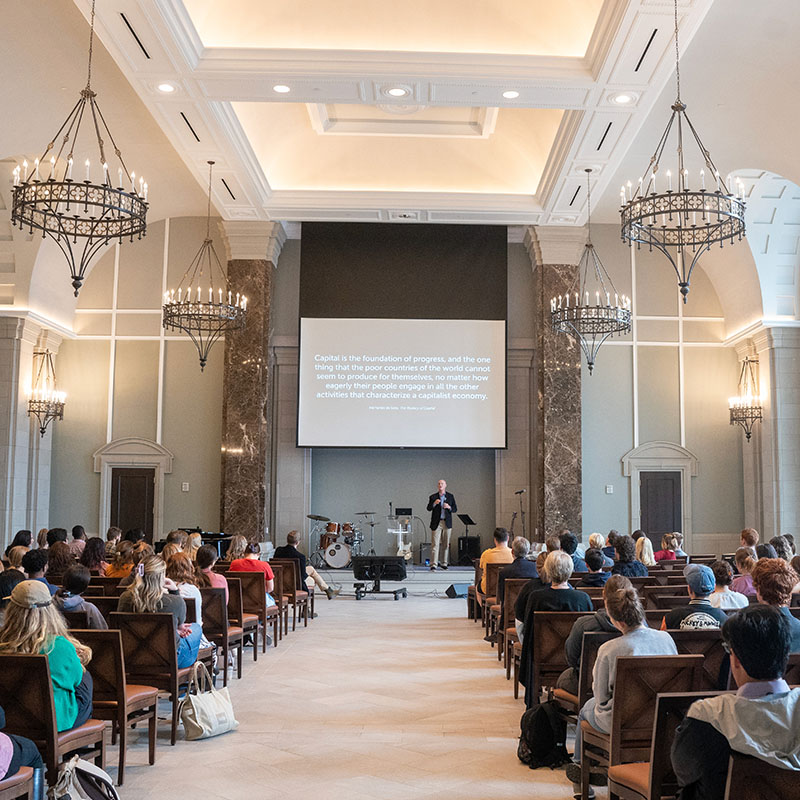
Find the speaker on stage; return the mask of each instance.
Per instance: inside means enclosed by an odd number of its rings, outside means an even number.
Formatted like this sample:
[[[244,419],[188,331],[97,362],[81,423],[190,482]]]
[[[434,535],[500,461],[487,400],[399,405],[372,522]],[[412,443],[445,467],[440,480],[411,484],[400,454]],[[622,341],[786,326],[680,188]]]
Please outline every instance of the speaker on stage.
[[[457,583],[455,584],[451,584],[445,591],[447,598],[463,598],[467,597],[469,584],[465,583]]]
[[[480,558],[481,552],[479,536],[462,536],[458,538],[458,557],[457,562],[459,566],[471,566],[474,559]]]

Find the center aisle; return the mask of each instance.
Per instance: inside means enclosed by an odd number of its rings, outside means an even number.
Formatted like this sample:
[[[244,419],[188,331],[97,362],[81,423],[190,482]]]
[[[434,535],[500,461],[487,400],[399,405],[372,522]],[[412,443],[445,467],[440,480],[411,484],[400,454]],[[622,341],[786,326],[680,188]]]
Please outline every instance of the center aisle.
[[[516,700],[492,649],[481,639],[480,626],[465,620],[465,600],[412,596],[397,603],[387,596],[356,601],[351,597],[317,601],[319,616],[307,629],[295,632],[253,664],[251,650],[246,649],[244,679],[229,682],[240,730],[214,739],[169,745],[163,723],[155,767],[146,766],[145,736],[134,734],[122,797],[163,797],[168,786],[181,796],[238,800],[246,796],[323,797],[327,800],[409,800],[426,797],[482,800],[527,797],[562,800],[571,796],[562,771],[530,770],[515,758],[522,703]]]

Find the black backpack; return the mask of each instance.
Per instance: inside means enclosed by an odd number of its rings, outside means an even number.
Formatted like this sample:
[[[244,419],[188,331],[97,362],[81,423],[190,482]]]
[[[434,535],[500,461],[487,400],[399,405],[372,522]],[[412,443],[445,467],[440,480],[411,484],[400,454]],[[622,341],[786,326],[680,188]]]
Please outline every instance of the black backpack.
[[[520,723],[521,731],[517,754],[520,761],[533,769],[545,766],[553,769],[569,762],[570,757],[566,749],[566,724],[559,715],[555,704],[551,700],[541,704],[535,704],[523,713]]]

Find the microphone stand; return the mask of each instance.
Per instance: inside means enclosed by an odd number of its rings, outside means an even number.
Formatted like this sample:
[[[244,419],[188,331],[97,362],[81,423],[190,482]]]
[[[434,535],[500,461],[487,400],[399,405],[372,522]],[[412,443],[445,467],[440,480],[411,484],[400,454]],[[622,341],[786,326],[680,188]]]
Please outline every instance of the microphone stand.
[[[523,493],[519,493],[518,497],[519,501],[520,509],[520,514],[522,525],[522,534],[523,538],[527,538],[526,532],[525,511],[523,507],[522,499]],[[512,521],[512,530],[513,528],[513,519]]]

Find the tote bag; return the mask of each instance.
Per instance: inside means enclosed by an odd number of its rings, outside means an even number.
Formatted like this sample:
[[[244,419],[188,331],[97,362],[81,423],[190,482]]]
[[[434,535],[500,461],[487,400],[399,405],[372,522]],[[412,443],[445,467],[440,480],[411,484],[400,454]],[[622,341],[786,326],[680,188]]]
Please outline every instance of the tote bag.
[[[180,716],[187,740],[209,738],[236,729],[238,725],[227,688],[219,690],[214,688],[206,666],[198,661],[194,666],[185,697],[181,702]]]

